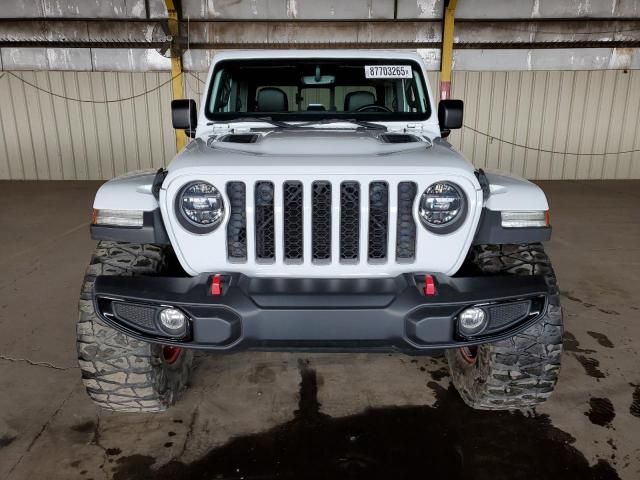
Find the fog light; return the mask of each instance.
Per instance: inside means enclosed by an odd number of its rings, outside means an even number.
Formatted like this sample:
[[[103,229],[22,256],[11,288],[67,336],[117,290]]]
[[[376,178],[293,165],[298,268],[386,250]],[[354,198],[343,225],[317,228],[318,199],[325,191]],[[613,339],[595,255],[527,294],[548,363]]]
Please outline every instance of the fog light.
[[[163,327],[169,331],[173,333],[177,332],[184,329],[186,324],[186,316],[179,310],[172,308],[166,308],[160,312],[160,321]]]
[[[487,322],[487,315],[483,309],[476,307],[472,307],[464,310],[458,316],[459,327],[461,332],[466,335],[470,335],[478,333],[484,328]]]

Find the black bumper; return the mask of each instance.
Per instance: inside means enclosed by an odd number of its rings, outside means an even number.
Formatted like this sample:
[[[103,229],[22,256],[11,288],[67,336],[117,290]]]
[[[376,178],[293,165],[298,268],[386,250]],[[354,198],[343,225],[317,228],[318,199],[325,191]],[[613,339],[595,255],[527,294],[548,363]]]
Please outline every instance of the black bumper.
[[[423,291],[424,274],[407,274],[387,279],[309,279],[251,278],[238,274],[222,275],[222,295],[211,295],[211,278],[205,275],[193,278],[97,276],[94,290],[94,303],[99,316],[107,323],[131,336],[151,342],[222,351],[249,349],[291,351],[399,351],[417,353],[489,342],[510,337],[527,328],[546,312],[549,290],[543,276],[522,276],[448,277],[435,275],[436,295],[427,297]],[[481,306],[489,315],[489,323],[483,331],[473,336],[462,336],[457,327],[457,315],[468,306]],[[159,312],[168,306],[182,310],[189,318],[187,331],[173,336],[163,331],[159,321]]]

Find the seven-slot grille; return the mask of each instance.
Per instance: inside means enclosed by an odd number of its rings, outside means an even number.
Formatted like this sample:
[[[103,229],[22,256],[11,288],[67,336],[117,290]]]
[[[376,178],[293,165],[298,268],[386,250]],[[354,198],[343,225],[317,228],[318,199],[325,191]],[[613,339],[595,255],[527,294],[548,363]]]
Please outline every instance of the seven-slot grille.
[[[408,181],[399,182],[394,196],[397,209],[392,209],[390,203],[391,194],[389,184],[384,181],[375,181],[362,185],[356,181],[331,182],[326,180],[319,180],[306,185],[295,179],[278,184],[268,181],[259,181],[248,187],[243,182],[235,181],[227,183],[227,193],[230,203],[230,217],[227,226],[227,256],[231,262],[246,262],[250,250],[246,242],[253,242],[255,249],[255,260],[261,263],[274,263],[278,251],[287,264],[303,263],[309,255],[314,264],[330,264],[336,261],[343,264],[357,263],[365,259],[371,263],[383,263],[388,261],[411,262],[416,258],[416,225],[413,215],[413,207],[417,190],[416,183]],[[247,237],[247,217],[246,188],[253,188],[253,238]],[[281,215],[281,239],[276,234],[276,215]],[[390,224],[395,226],[395,244],[390,246]],[[363,226],[366,226],[367,237],[365,242],[360,238]],[[305,230],[305,215],[310,215],[310,229]],[[397,212],[395,218],[391,218],[392,212]]]

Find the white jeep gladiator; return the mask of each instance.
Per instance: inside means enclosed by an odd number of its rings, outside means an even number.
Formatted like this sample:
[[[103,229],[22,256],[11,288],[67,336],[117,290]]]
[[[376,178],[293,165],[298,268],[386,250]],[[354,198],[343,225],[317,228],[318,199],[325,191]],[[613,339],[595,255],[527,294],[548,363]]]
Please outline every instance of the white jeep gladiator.
[[[214,56],[198,114],[194,100],[172,101],[173,126],[185,130],[191,141],[164,170],[128,174],[106,182],[96,194],[90,234],[99,242],[89,265],[81,294],[77,341],[82,377],[90,397],[102,407],[120,411],[161,411],[173,404],[188,384],[194,349],[220,354],[244,350],[320,352],[396,352],[413,355],[445,355],[454,385],[469,406],[480,409],[514,409],[538,405],[552,394],[560,368],[562,315],[554,272],[541,243],[551,237],[547,199],[539,187],[519,177],[477,170],[443,138],[462,125],[462,101],[445,99],[436,105],[420,55],[402,51],[225,51]]]

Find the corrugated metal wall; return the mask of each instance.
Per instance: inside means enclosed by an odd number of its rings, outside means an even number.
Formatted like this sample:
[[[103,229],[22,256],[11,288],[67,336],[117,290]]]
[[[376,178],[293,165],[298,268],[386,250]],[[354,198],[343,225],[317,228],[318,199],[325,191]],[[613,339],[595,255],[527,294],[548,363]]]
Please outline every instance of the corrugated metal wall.
[[[0,179],[46,179],[61,180],[107,179],[127,171],[165,165],[175,152],[175,138],[171,125],[170,110],[171,90],[169,73],[104,73],[43,71],[45,72],[6,72],[0,83]],[[86,100],[81,102],[66,99],[61,97]],[[111,101],[131,97],[136,97],[129,100]],[[52,95],[41,90],[57,94]]]
[[[517,173],[532,179],[571,179],[640,178],[640,151],[632,153],[614,153],[640,149],[640,70],[626,72],[612,71],[454,72],[453,97],[465,100],[465,128],[452,134],[449,140],[479,167],[497,168]],[[169,73],[45,72],[0,72],[0,179],[107,179],[127,171],[166,165],[175,153],[175,140],[171,126]],[[185,83],[188,96],[200,98],[206,73],[187,73]],[[437,90],[437,72],[429,72],[432,87]],[[533,147],[526,149],[506,142]],[[572,154],[541,152],[539,149]]]
[[[602,70],[594,71],[480,72],[457,72],[453,78],[453,96],[465,100],[465,125],[490,136],[479,134],[467,128],[453,134],[451,142],[478,166],[511,171],[531,179],[619,179],[640,178],[640,71]],[[516,144],[534,147],[530,150],[497,140],[502,139]],[[624,152],[638,150],[630,153],[586,155],[605,152]],[[569,152],[574,154],[553,153],[549,152]]]

